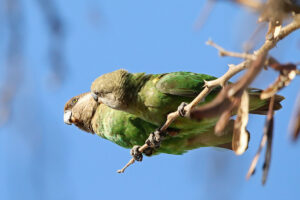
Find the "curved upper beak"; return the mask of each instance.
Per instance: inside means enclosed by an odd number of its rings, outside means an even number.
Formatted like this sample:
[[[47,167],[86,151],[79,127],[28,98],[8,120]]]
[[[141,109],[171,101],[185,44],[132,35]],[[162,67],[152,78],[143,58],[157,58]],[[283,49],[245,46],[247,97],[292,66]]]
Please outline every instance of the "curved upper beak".
[[[98,96],[93,92],[91,92],[91,95],[96,102],[98,102]]]
[[[71,125],[73,123],[71,121],[72,111],[68,110],[67,109],[64,113],[64,123],[68,125]]]

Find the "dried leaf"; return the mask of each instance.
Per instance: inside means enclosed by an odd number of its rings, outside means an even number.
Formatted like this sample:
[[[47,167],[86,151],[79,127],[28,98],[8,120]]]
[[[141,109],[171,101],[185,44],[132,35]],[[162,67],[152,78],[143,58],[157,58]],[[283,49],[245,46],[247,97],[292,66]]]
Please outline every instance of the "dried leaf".
[[[237,155],[240,155],[244,153],[248,147],[249,137],[248,133],[246,129],[246,126],[248,122],[249,106],[249,96],[247,92],[245,90],[241,98],[241,102],[237,113],[237,117],[235,121],[233,135],[232,144],[232,148]]]
[[[269,98],[274,95],[280,90],[285,87],[295,78],[296,74],[296,70],[282,70],[279,76],[274,83],[269,86],[269,87],[262,92],[260,97],[261,99],[265,99]]]
[[[291,71],[293,70],[297,70],[297,69],[296,65],[292,63],[282,64],[278,62],[275,58],[271,57],[268,59],[268,63],[266,64],[270,65],[268,66],[277,71],[283,72],[285,70]]]

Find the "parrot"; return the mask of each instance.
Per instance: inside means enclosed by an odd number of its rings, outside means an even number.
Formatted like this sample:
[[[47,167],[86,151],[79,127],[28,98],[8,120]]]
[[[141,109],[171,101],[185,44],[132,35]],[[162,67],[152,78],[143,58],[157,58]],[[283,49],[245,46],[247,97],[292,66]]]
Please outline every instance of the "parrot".
[[[89,91],[71,98],[65,105],[64,110],[64,123],[69,125],[73,124],[82,130],[89,133],[95,134],[103,138],[111,141],[125,148],[132,148],[136,145],[142,145],[148,137],[150,132],[153,132],[157,127],[157,125],[148,122],[132,114],[119,110],[113,109],[102,103],[96,102]],[[193,132],[189,129],[186,134],[184,130],[172,128],[167,129],[168,134],[164,139],[158,149],[153,149],[149,152],[145,151],[144,154],[148,156],[163,153],[178,155],[182,154],[190,150],[202,147],[217,147],[231,150],[231,146],[233,127],[233,120],[231,120],[226,127],[222,136],[216,136],[214,133],[214,128],[212,127],[203,132]]]
[[[134,115],[150,123],[160,126],[164,123],[169,113],[177,110],[179,105],[183,102],[191,102],[204,88],[205,81],[215,80],[216,77],[204,74],[189,72],[175,72],[160,74],[130,73],[123,69],[119,69],[110,73],[104,74],[94,80],[91,86],[91,94],[96,101],[100,101],[111,108],[124,111]],[[186,131],[190,129],[193,133],[207,131],[216,124],[218,118],[209,118],[198,121],[182,117],[175,120],[170,127],[181,129]],[[261,100],[260,97],[261,90],[257,89],[248,89],[250,102],[249,109],[250,113],[265,114],[268,109],[269,99]],[[222,87],[217,87],[208,94],[200,105],[212,101],[220,91]],[[285,98],[276,94],[274,110],[277,110],[281,108],[280,102]]]

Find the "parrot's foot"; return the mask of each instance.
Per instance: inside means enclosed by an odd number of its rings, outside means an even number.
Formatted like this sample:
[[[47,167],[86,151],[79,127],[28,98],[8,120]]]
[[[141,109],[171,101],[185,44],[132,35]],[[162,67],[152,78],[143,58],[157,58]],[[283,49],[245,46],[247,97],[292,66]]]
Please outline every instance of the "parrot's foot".
[[[188,104],[184,102],[182,102],[179,106],[177,110],[178,110],[178,112],[181,117],[185,117],[186,113],[185,108],[185,106],[189,105]]]
[[[147,148],[142,152],[147,156],[151,156],[154,152],[154,149],[151,147],[149,147]]]
[[[166,133],[162,131],[159,129],[151,133],[150,134],[150,135],[146,141],[145,143],[150,147],[153,148],[159,148],[161,143],[162,138],[166,136]]]
[[[137,145],[133,146],[133,147],[130,151],[130,153],[134,159],[135,160],[141,162],[143,160],[143,156],[141,152],[139,150],[140,146]]]

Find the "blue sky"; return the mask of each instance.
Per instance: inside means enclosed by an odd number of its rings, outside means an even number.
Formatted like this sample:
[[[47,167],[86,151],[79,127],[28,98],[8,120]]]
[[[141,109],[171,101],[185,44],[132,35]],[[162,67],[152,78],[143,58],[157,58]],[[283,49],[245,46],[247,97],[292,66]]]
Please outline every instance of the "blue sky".
[[[55,90],[50,89],[48,79],[51,71],[48,60],[49,34],[45,20],[36,2],[32,0],[22,2],[24,17],[24,58],[25,68],[24,79],[13,103],[13,114],[11,119],[0,131],[0,199],[137,199],[147,200],[152,198],[163,199],[264,199],[298,199],[300,195],[299,184],[300,177],[299,142],[291,143],[288,133],[288,128],[300,83],[300,79],[296,78],[291,85],[279,93],[286,97],[282,104],[284,108],[276,113],[273,152],[269,176],[266,186],[261,185],[261,171],[262,161],[260,160],[256,173],[249,181],[244,180],[246,173],[260,141],[264,122],[264,116],[251,116],[248,128],[251,133],[251,139],[248,151],[244,155],[237,157],[232,152],[210,148],[204,148],[191,151],[182,156],[162,155],[144,159],[143,163],[138,163],[128,169],[125,174],[117,174],[116,170],[120,168],[130,159],[129,151],[96,136],[85,133],[73,126],[68,126],[63,123],[63,108],[66,101],[71,97],[89,90],[91,82],[99,75],[121,68],[134,72],[159,73],[177,71],[189,71],[221,76],[227,69],[227,64],[238,63],[239,59],[218,57],[217,51],[204,43],[210,38],[227,49],[235,51],[242,51],[242,43],[250,37],[257,24],[255,15],[234,4],[222,2],[217,4],[202,29],[197,31],[194,26],[205,1],[154,0],[150,1],[129,0],[125,1],[92,0],[82,1],[55,1],[64,23],[65,32],[64,57],[68,70],[63,84]],[[299,62],[300,40],[298,31],[279,43],[270,53],[283,62]],[[252,86],[264,88],[276,78],[277,74],[270,69],[258,77]],[[2,42],[0,50],[3,59],[6,43]],[[5,30],[5,26],[1,23],[1,35]],[[0,84],[4,79],[3,72],[0,76]]]

